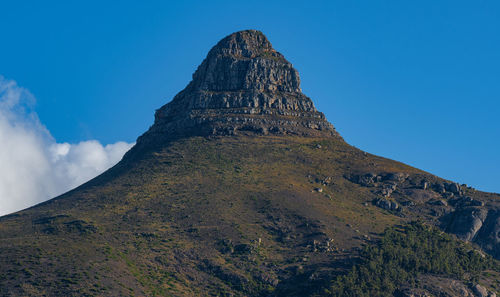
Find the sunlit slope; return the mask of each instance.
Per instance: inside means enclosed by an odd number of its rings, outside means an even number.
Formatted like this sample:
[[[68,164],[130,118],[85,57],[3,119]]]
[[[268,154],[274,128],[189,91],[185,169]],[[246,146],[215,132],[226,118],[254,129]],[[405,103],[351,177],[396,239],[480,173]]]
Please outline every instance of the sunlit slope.
[[[438,218],[430,213],[436,208],[397,191],[390,197],[403,206],[405,200],[412,201],[414,205],[399,211],[384,210],[373,201],[381,196],[374,189],[353,182],[355,176],[369,172],[378,174],[407,173],[407,184],[424,178],[430,182],[441,181],[438,178],[401,163],[364,153],[335,137],[324,138],[284,136],[241,136],[229,137],[194,137],[174,141],[162,147],[131,156],[101,176],[62,196],[24,211],[0,219],[0,295],[40,295],[187,296],[218,295],[228,293],[246,295],[269,294],[301,271],[327,271],[334,274],[347,272],[356,261],[359,248],[375,241],[385,228],[417,219],[438,223]],[[489,199],[499,199],[491,194],[483,194]]]

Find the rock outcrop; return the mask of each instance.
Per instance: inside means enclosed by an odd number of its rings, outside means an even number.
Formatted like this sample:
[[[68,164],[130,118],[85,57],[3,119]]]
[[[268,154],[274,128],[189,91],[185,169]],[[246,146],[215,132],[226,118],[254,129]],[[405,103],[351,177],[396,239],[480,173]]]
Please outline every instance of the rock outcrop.
[[[483,223],[481,227],[477,233],[474,241],[484,249],[498,259],[500,259],[500,210],[490,210]]]
[[[450,224],[446,231],[452,233],[456,234],[459,238],[463,240],[470,241],[474,239],[477,233],[481,228],[487,216],[487,210],[481,208],[467,207],[469,208],[460,209],[452,213],[453,218],[450,220]]]
[[[226,37],[210,50],[206,58],[193,75],[193,79],[184,90],[177,94],[172,101],[156,111],[154,124],[145,134],[138,139],[138,145],[162,142],[166,140],[193,135],[230,135],[249,132],[265,134],[328,135],[339,136],[334,128],[325,118],[324,114],[316,110],[311,99],[301,93],[299,74],[281,53],[276,51],[263,33],[255,30],[247,30],[234,33]]]
[[[449,233],[455,234],[459,239],[476,243],[485,251],[500,260],[500,212],[498,204],[494,203],[486,204],[484,197],[474,195],[467,186],[432,178],[431,176],[409,175],[401,172],[383,173],[364,173],[346,176],[350,181],[370,189],[370,192],[377,196],[371,201],[374,205],[386,210],[391,211],[400,215],[405,211],[425,213],[436,218],[442,229]]]

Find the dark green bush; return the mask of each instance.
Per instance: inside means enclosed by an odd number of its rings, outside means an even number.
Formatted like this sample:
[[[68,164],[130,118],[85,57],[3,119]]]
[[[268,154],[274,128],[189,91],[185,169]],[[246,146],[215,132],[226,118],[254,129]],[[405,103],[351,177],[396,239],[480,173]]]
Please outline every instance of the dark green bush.
[[[414,284],[418,273],[429,273],[448,276],[460,279],[474,280],[478,277],[480,272],[486,269],[491,269],[497,262],[490,257],[482,255],[451,236],[431,227],[418,222],[413,222],[402,228],[391,228],[386,231],[378,244],[366,247],[362,252],[363,263],[353,267],[352,271],[331,281],[328,288],[324,290],[325,295],[336,296],[392,296],[398,285],[404,283]]]

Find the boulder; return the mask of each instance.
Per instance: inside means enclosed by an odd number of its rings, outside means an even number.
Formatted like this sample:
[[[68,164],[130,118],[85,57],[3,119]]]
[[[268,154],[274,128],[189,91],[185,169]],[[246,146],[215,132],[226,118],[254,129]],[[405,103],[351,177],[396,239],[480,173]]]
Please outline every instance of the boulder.
[[[447,192],[448,191],[455,194],[460,194],[461,192],[461,188],[459,184],[457,183],[447,183],[449,184],[445,184],[445,188]]]
[[[446,191],[446,189],[443,183],[438,183],[434,185],[434,187],[435,191],[441,194],[444,194]]]
[[[380,189],[380,194],[385,197],[390,197],[390,196],[397,188],[397,184],[393,183],[395,182],[391,182],[389,183],[383,184],[382,189],[381,191]]]
[[[472,287],[473,292],[476,297],[489,297],[487,289],[482,286],[478,284],[477,284]]]
[[[456,207],[476,206],[484,206],[484,202],[476,199],[474,199],[468,196],[459,196],[461,197],[453,198],[454,199],[450,200],[450,203]]]
[[[450,192],[445,192],[442,196],[446,199],[452,199],[455,195],[454,193]]]
[[[400,210],[400,207],[397,202],[393,201],[384,198],[381,198],[374,200],[374,204],[379,207],[384,209],[387,210],[393,211]]]
[[[360,175],[357,178],[357,183],[363,186],[370,186],[374,183],[376,176],[374,173],[366,173],[368,174]]]
[[[446,229],[447,232],[455,234],[462,240],[470,241],[474,239],[477,233],[481,228],[483,224],[486,219],[488,212],[486,209],[479,208],[473,207],[469,207],[460,209],[451,214],[451,218]]]
[[[398,183],[402,183],[403,182],[407,179],[409,175],[408,174],[399,172],[400,173],[390,173],[385,176],[385,180],[389,181],[393,181]]]

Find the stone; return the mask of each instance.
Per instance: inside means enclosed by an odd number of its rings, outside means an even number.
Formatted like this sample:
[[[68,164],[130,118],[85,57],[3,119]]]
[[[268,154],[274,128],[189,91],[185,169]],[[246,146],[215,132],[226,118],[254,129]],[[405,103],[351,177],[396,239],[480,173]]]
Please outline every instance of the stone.
[[[384,197],[388,198],[397,188],[397,184],[395,184],[394,182],[390,182],[382,185],[382,190],[380,190],[380,194]]]
[[[363,175],[358,175],[356,178],[356,182],[361,185],[364,186],[372,186],[374,183],[376,179],[376,175],[373,173],[367,173]]]
[[[484,202],[476,199],[474,199],[468,196],[461,196],[450,200],[450,202],[451,204],[457,207],[476,206],[480,206],[480,207],[484,206]]]
[[[375,205],[386,210],[394,211],[396,210],[400,210],[400,207],[397,202],[393,201],[383,198],[378,198],[380,199],[375,199],[374,202]]]
[[[482,286],[478,284],[477,284],[472,287],[473,293],[474,293],[476,297],[488,297],[488,293],[487,289]]]
[[[332,177],[330,176],[325,177],[322,181],[321,179],[321,184],[322,184],[326,186],[331,184],[332,182]]]
[[[380,193],[381,193],[382,196],[387,198],[391,196],[389,195],[391,195],[393,191],[391,189],[385,188],[383,189],[382,189]]]
[[[476,235],[483,225],[483,223],[486,219],[488,211],[485,209],[476,208],[472,207],[467,207],[469,208],[460,209],[456,211],[451,214],[451,219],[447,228],[447,232],[455,234],[462,240],[470,241],[474,239]]]
[[[278,285],[279,281],[275,275],[268,273],[264,273],[260,275],[259,275],[258,279],[259,279],[264,283],[268,284],[274,287]]]
[[[444,198],[446,199],[450,199],[454,197],[455,195],[454,193],[450,192],[445,192],[443,195]]]
[[[461,192],[461,188],[459,184],[457,183],[447,183],[449,184],[445,184],[445,188],[447,192],[448,191],[455,194],[460,194]]]
[[[193,75],[192,81],[168,103],[156,111],[154,125],[137,140],[136,150],[149,145],[162,143],[177,138],[198,135],[202,136],[217,135],[232,135],[240,133],[273,134],[292,134],[306,136],[339,136],[332,125],[327,121],[323,113],[317,111],[311,99],[301,92],[299,74],[286,58],[274,49],[264,34],[256,30],[246,30],[234,33],[224,38],[213,47]]]
[[[437,199],[435,200],[431,200],[427,203],[431,205],[442,206],[448,206],[448,203],[445,201],[441,199]]]
[[[484,202],[482,201],[477,200],[473,199],[471,202],[471,205],[474,206],[484,206]]]
[[[389,181],[393,181],[398,183],[402,183],[403,182],[407,179],[409,175],[408,174],[399,172],[400,173],[390,173],[385,176],[385,180]]]
[[[443,183],[438,183],[434,185],[434,187],[436,191],[437,192],[441,194],[444,194],[446,191],[446,189]]]

